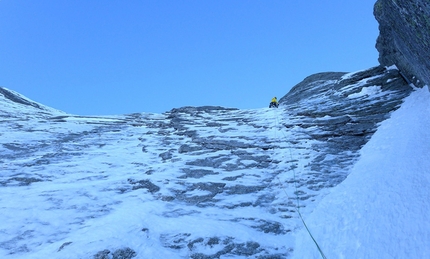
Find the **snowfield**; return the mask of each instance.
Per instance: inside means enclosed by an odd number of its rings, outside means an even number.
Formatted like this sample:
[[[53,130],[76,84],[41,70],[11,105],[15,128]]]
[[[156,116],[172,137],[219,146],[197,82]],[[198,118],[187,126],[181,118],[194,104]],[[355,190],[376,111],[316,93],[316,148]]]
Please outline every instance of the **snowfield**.
[[[141,113],[112,116],[80,116],[68,114],[36,103],[15,92],[0,88],[0,258],[84,258],[107,259],[154,258],[257,258],[262,259],[293,258],[322,258],[299,216],[299,210],[326,258],[426,258],[430,256],[429,194],[430,190],[430,94],[428,88],[409,90],[394,68],[376,68],[343,75],[323,75],[292,94],[292,98],[277,109],[268,108],[245,110],[217,107],[184,107],[161,114]]]

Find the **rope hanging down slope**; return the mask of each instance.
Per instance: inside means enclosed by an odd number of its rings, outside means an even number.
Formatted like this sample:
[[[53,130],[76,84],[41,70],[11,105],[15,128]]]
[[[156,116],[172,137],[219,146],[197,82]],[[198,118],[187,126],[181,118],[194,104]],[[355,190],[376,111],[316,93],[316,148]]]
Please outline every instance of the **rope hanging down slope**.
[[[292,169],[293,173],[293,181],[295,186],[296,202],[296,211],[298,214],[307,232],[316,246],[320,254],[323,259],[327,259],[321,248],[316,240],[313,236],[304,220],[302,215],[300,211],[300,200],[298,194],[298,190],[296,176],[295,168],[293,165]],[[279,126],[280,124],[278,118],[278,113],[275,113],[275,124],[276,129],[280,128]],[[284,192],[287,197],[287,199],[290,199],[283,184],[278,177],[278,180]],[[293,155],[292,157],[291,147],[287,147],[288,151],[289,149],[290,160],[293,161]],[[282,140],[280,136],[277,135],[275,130],[275,137],[276,139],[277,137],[280,142]],[[281,130],[284,139],[287,139],[287,137],[283,131]]]

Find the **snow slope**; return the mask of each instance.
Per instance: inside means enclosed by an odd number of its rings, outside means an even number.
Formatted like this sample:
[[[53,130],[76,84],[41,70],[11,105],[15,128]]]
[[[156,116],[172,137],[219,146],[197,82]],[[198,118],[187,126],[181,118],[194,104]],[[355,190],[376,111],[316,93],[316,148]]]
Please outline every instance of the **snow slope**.
[[[418,89],[392,117],[380,125],[410,92],[395,68],[379,68],[345,75],[324,75],[296,90],[293,100],[275,109],[238,110],[219,107],[184,107],[161,114],[140,113],[123,115],[90,117],[67,114],[36,103],[12,91],[2,89],[0,96],[0,258],[85,258],[108,259],[153,258],[254,258],[265,259],[318,257],[304,232],[300,234],[303,224],[297,212],[298,205],[322,249],[332,258],[361,258],[354,255],[362,250],[362,258],[391,251],[387,247],[402,239],[387,240],[372,251],[375,240],[385,233],[395,236],[397,231],[423,231],[415,239],[421,245],[429,229],[422,219],[428,215],[428,208],[420,204],[427,197],[425,177],[415,178],[426,171],[417,166],[426,159],[417,159],[428,154],[426,143],[428,122],[413,116],[428,112],[428,93]],[[421,222],[413,228],[412,223],[387,230],[384,211],[398,220],[404,214],[404,221]],[[401,173],[411,173],[398,187],[391,179]],[[400,202],[394,206],[386,200],[394,197],[409,203],[411,208]],[[364,238],[368,225],[375,233],[373,238]],[[414,255],[424,255],[427,250],[412,248]],[[379,143],[363,146],[375,132],[372,141],[379,139]],[[381,169],[398,168],[401,172],[384,171],[375,179]],[[392,183],[391,192],[379,187]],[[402,188],[407,191],[404,196],[397,195]],[[421,134],[418,144],[413,141],[417,134]],[[362,205],[367,205],[368,214],[363,212]],[[333,188],[343,181],[339,191]],[[370,176],[359,167],[369,169]],[[380,228],[368,223],[379,223]],[[320,223],[330,221],[330,225]]]
[[[369,142],[360,151],[361,157],[355,165],[346,180],[331,190],[330,194],[325,197],[311,214],[306,217],[306,221],[312,233],[327,258],[430,258],[430,150],[430,93],[427,87],[417,90],[405,99],[405,103],[385,121],[380,126]],[[307,232],[303,231],[297,237],[294,258],[322,258]]]

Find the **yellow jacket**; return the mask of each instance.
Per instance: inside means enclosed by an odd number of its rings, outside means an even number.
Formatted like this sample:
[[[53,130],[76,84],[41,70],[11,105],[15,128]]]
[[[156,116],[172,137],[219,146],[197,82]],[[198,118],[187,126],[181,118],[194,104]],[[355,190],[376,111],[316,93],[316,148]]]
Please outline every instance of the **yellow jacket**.
[[[273,98],[272,98],[271,102],[277,103],[277,98],[275,97]]]

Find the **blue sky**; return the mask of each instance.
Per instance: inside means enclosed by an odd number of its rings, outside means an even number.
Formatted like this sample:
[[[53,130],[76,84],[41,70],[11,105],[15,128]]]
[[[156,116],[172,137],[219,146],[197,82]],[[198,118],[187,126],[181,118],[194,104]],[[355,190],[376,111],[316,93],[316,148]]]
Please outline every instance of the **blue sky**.
[[[0,85],[16,91],[38,102],[69,113],[84,115],[105,115],[141,112],[154,112],[161,113],[177,107],[188,106],[215,105],[247,109],[266,107],[273,96],[282,97],[296,84],[313,73],[332,71],[353,72],[378,65],[378,54],[374,46],[378,35],[378,25],[373,16],[374,0],[347,1],[343,0],[257,0],[135,0],[121,1],[107,0],[101,1],[77,0],[0,0]]]

